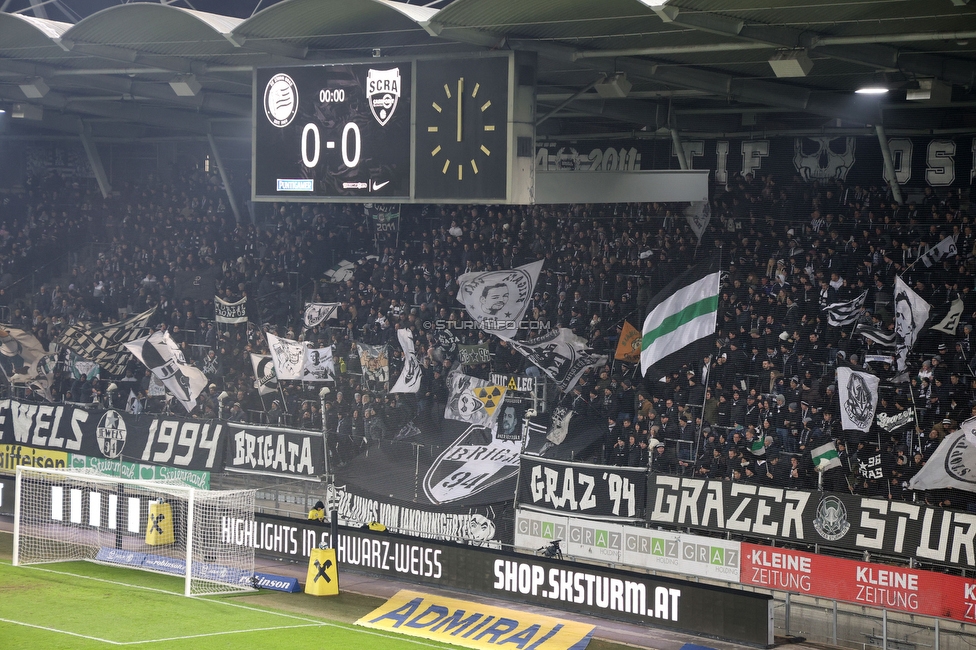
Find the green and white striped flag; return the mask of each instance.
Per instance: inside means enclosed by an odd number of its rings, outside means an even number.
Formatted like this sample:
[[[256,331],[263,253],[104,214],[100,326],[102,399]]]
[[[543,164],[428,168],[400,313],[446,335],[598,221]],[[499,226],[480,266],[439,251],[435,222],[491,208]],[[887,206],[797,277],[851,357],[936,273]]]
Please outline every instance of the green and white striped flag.
[[[750,445],[750,451],[753,456],[764,456],[766,452],[765,442],[766,438],[765,433],[758,433]]]
[[[641,346],[641,373],[646,374],[649,368],[689,345],[715,333],[719,298],[720,275],[717,260],[713,259],[699,265],[683,274],[659,292],[650,305],[651,309],[643,324]]]
[[[834,442],[832,441],[811,450],[811,454],[814,466],[819,471],[823,472],[835,467],[841,467],[842,465]]]

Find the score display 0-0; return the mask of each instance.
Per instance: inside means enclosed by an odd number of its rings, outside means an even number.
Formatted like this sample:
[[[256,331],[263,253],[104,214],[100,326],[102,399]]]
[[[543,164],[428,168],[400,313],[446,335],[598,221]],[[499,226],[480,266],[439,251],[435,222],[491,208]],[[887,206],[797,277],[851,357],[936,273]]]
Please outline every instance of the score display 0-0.
[[[410,193],[410,95],[412,66],[410,62],[381,64],[376,63],[260,69],[255,71],[254,168],[254,196],[291,200],[365,197],[369,200],[407,198]]]

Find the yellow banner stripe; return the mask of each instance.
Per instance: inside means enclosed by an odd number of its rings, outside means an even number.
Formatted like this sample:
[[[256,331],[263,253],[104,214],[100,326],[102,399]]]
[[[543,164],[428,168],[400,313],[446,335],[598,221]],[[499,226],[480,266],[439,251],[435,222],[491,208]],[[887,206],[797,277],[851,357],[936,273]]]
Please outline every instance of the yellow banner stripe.
[[[475,649],[504,648],[522,650],[584,650],[595,626],[548,616],[406,590],[401,590],[381,606],[355,623],[361,626],[384,630]]]

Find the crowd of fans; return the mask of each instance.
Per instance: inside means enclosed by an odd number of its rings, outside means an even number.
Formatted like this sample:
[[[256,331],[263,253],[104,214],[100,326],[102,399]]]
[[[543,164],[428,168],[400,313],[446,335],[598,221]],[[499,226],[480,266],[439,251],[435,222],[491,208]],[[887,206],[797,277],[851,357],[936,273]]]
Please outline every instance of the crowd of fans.
[[[904,487],[947,434],[975,411],[971,325],[976,319],[973,213],[961,191],[938,194],[930,188],[905,206],[894,205],[883,188],[748,175],[714,192],[711,222],[699,243],[678,205],[642,204],[547,206],[403,206],[398,233],[374,233],[360,205],[279,204],[265,223],[236,222],[216,177],[193,169],[169,185],[153,181],[119,188],[110,198],[51,179],[34,182],[9,206],[0,229],[0,263],[5,278],[15,279],[54,251],[72,250],[66,269],[21,300],[5,299],[11,326],[31,330],[45,347],[76,321],[109,322],[156,306],[151,327],[166,328],[211,381],[191,417],[271,422],[338,432],[351,438],[392,438],[418,414],[435,413],[447,399],[447,374],[458,367],[457,344],[483,342],[490,347],[492,362],[464,368],[471,375],[526,372],[528,362],[503,339],[453,325],[468,318],[455,298],[459,275],[546,260],[525,316],[535,322],[570,329],[611,359],[625,320],[639,329],[652,297],[683,270],[713,255],[723,259],[723,285],[714,350],[663,378],[641,378],[633,365],[615,361],[586,375],[572,392],[559,398],[568,407],[608,421],[582,460],[651,467],[654,471],[800,487],[816,487],[907,499]],[[938,311],[959,297],[966,306],[955,336],[927,330],[914,348],[905,374],[885,360],[893,351],[827,322],[823,307],[869,293],[857,321],[884,330],[893,330],[892,298],[894,277],[899,275]],[[323,397],[320,385],[282,382],[279,392],[261,397],[255,388],[250,353],[267,353],[266,332],[335,348],[337,381]],[[867,369],[882,378],[883,407],[892,412],[916,409],[911,425],[893,434],[875,425],[866,435],[842,430],[834,373],[838,365]],[[62,366],[53,388],[57,400],[124,404],[131,391],[147,409],[169,408],[150,396],[149,372],[134,360],[124,378],[74,376]],[[416,396],[387,393],[403,362],[396,329],[411,328],[423,368],[422,388]],[[391,383],[363,382],[357,344],[389,344]],[[214,324],[213,294],[231,302],[247,297],[248,325]],[[302,329],[301,314],[305,301],[340,302],[337,317],[309,330]],[[809,451],[835,439],[844,467],[817,475]],[[960,253],[931,268],[914,263],[920,254],[951,234]],[[349,278],[324,282],[323,274],[343,258],[356,262]],[[882,478],[864,478],[857,468],[881,451]],[[935,493],[925,498],[957,507],[959,495]],[[213,278],[213,287],[195,291],[186,278]]]

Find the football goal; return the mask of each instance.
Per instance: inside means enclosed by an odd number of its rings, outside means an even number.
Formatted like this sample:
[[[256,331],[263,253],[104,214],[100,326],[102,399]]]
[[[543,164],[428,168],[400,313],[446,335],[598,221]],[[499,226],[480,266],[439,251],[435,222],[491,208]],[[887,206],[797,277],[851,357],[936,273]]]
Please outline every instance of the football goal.
[[[185,596],[194,596],[250,590],[254,573],[254,549],[244,545],[235,545],[226,533],[240,523],[254,521],[254,490],[216,491],[200,490],[174,483],[117,478],[93,472],[36,468],[20,466],[17,470],[16,483],[13,564],[18,565],[83,560],[183,576]]]

